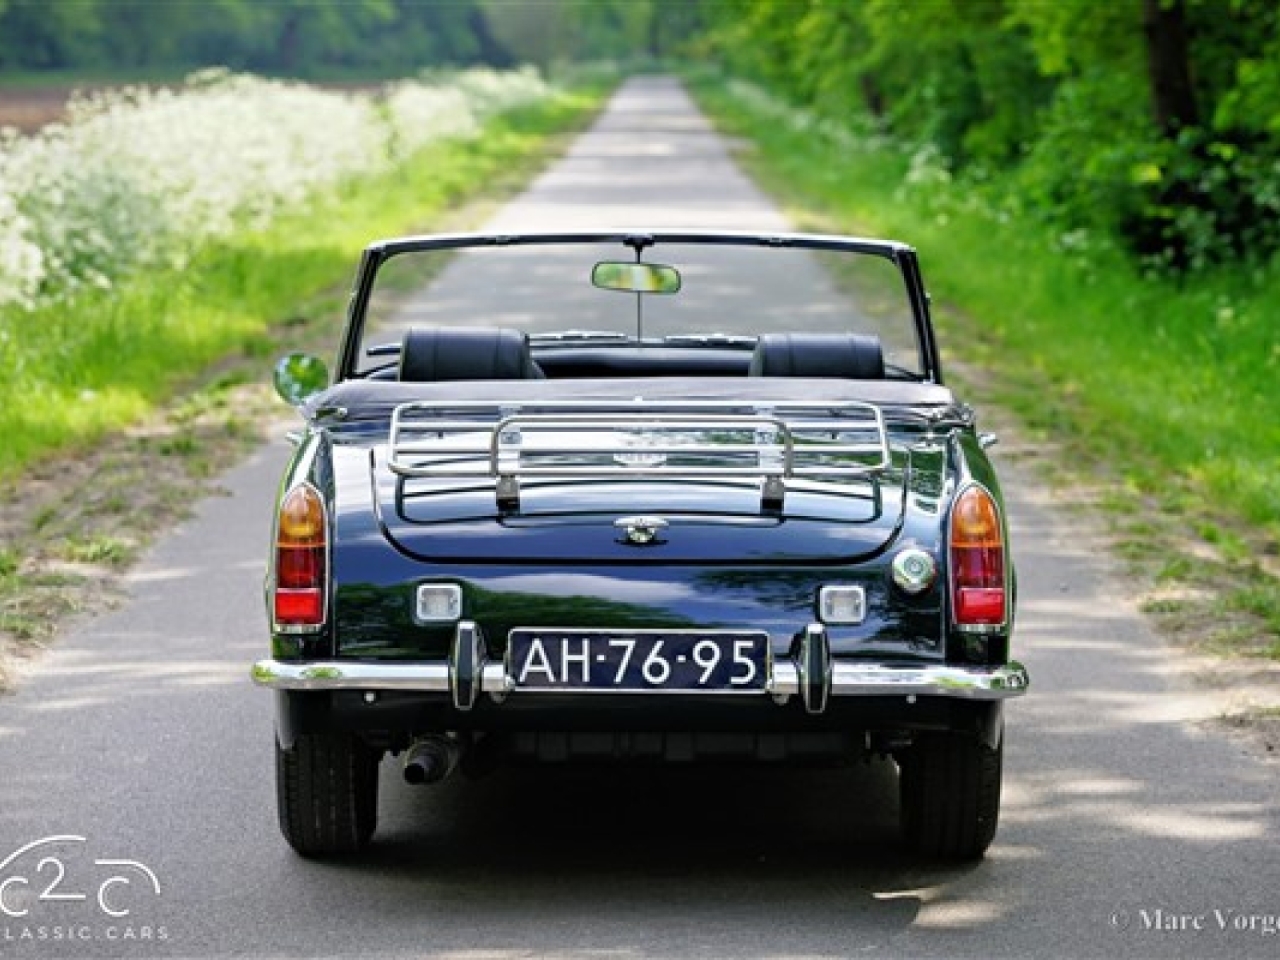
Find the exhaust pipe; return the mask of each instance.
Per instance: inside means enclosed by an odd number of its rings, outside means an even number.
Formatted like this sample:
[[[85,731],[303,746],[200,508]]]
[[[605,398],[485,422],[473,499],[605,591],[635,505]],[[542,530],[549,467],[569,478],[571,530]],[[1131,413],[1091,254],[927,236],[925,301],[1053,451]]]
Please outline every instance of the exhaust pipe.
[[[461,754],[461,748],[456,740],[443,736],[430,736],[415,741],[406,751],[403,769],[403,774],[407,784],[422,785],[438,783],[450,775],[458,764]]]

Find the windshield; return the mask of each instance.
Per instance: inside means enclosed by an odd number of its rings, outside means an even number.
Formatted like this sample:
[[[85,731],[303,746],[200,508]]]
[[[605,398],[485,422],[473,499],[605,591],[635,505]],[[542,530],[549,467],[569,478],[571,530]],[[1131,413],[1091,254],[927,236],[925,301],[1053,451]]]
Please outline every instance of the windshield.
[[[811,248],[662,241],[640,249],[613,241],[474,247],[396,253],[379,267],[366,310],[356,374],[366,374],[393,363],[396,346],[408,327],[511,327],[531,335],[535,349],[588,344],[601,347],[642,344],[749,350],[757,336],[770,332],[865,333],[879,337],[888,376],[919,379],[925,372],[915,318],[902,271],[894,261],[883,255]],[[634,270],[636,261],[655,266]]]

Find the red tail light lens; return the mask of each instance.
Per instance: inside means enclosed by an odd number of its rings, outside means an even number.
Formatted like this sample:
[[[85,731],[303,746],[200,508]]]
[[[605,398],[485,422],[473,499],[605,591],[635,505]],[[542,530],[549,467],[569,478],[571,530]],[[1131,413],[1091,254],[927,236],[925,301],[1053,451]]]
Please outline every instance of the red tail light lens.
[[[324,505],[319,493],[313,487],[304,484],[289,491],[281,505],[277,528],[277,535],[273,611],[276,625],[287,627],[314,627],[323,624],[325,616],[325,592],[327,580],[327,521]]]
[[[991,494],[980,486],[972,486],[961,492],[952,509],[950,532],[950,552],[952,569],[953,607],[956,624],[963,626],[1002,626],[1007,620],[1005,578],[1005,546],[998,508]]]

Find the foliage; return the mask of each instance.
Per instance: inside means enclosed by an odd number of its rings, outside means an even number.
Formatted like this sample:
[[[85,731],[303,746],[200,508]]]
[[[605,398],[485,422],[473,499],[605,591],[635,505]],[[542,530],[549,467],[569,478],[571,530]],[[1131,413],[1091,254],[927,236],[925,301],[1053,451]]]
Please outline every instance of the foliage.
[[[565,63],[664,57],[677,52],[704,28],[709,19],[700,0],[271,0],[10,0],[0,3],[0,74],[50,70],[151,78],[213,65],[268,75],[312,78],[342,76],[398,77],[428,67],[485,65],[503,69],[526,62],[546,69]]]
[[[706,22],[699,0],[519,0],[478,0],[491,31],[500,44],[518,60],[550,68],[566,63],[580,63],[604,60],[619,62],[661,58],[679,52],[688,38],[698,32]]]
[[[514,59],[490,34],[487,18],[474,0],[272,0],[203,0],[199,2],[140,0],[11,0],[0,6],[0,70],[128,70],[187,69],[212,65],[289,76],[310,76],[344,70],[392,77],[434,65],[510,67]]]
[[[924,4],[891,0],[704,0],[700,50],[737,74],[755,80],[794,105],[844,124],[854,113],[872,119],[909,149],[974,188],[1065,228],[1106,233],[1154,268],[1197,269],[1216,261],[1267,260],[1280,246],[1280,10],[1272,0],[1127,0],[1107,5],[1091,0],[937,0]]]

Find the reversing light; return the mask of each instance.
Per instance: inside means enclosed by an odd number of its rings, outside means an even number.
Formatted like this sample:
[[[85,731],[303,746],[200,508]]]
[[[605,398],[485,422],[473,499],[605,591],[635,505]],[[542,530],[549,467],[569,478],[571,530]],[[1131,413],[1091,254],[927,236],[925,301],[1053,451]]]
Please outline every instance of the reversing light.
[[[457,621],[462,615],[462,599],[461,588],[455,584],[423,584],[418,587],[415,612],[417,620],[424,623]]]
[[[980,486],[974,485],[967,488],[957,497],[952,509],[950,521],[950,547],[952,594],[954,617],[958,626],[981,629],[1001,626],[1007,622],[1007,610],[1004,537],[998,508],[992,495]]]
[[[315,628],[323,624],[325,617],[325,592],[327,581],[327,520],[324,505],[319,492],[307,483],[290,490],[281,504],[277,525],[277,534],[273,612],[276,625],[285,628]]]
[[[866,600],[864,588],[856,585],[823,586],[819,592],[819,616],[824,623],[836,625],[854,625],[862,623],[866,616]]]

